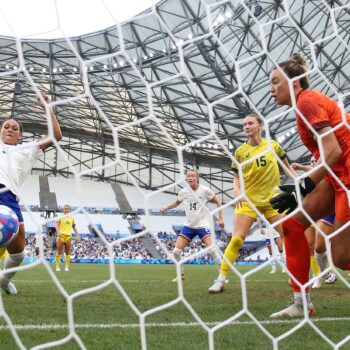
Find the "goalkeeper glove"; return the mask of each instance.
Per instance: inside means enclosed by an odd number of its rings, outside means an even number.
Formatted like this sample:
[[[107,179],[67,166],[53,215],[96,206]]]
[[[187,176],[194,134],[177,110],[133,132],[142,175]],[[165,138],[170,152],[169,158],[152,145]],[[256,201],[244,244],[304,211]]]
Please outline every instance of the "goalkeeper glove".
[[[283,213],[288,209],[287,214],[291,213],[298,205],[297,196],[295,185],[282,185],[278,187],[284,192],[270,199],[270,203],[274,209],[278,210],[278,213]],[[301,180],[299,186],[302,199],[309,193],[315,189],[316,185],[309,177],[305,177],[305,178]]]

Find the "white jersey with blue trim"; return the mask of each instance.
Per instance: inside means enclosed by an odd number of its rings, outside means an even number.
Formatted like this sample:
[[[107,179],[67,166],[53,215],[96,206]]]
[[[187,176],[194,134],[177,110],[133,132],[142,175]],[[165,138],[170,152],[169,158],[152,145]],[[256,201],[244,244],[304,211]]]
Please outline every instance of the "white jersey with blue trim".
[[[192,228],[199,228],[210,227],[210,216],[208,211],[205,207],[208,201],[212,200],[214,196],[214,192],[206,186],[199,185],[196,191],[186,187],[181,190],[178,195],[178,200],[184,203],[186,216],[186,220],[184,226]]]
[[[7,145],[0,141],[0,184],[5,186],[13,193],[18,196],[19,187],[30,172],[32,168],[42,151],[39,147],[38,142],[33,142],[17,145]]]

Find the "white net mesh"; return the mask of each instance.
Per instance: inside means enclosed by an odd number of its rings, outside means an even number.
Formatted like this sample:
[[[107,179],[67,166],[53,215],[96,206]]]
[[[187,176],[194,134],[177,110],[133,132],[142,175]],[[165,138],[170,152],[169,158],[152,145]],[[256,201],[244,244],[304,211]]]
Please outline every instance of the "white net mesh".
[[[33,207],[33,192],[27,188],[39,189],[38,178],[29,178],[18,194],[25,210],[25,223],[39,233],[40,258],[15,269],[20,271],[15,278],[24,290],[13,302],[2,294],[0,308],[3,324],[0,329],[0,341],[5,348],[36,349],[57,348],[179,348],[241,348],[280,348],[299,346],[299,335],[308,337],[302,347],[313,348],[313,341],[320,348],[346,346],[350,338],[348,309],[340,310],[349,300],[349,283],[344,273],[334,267],[330,251],[330,239],[339,233],[339,229],[327,237],[324,231],[329,266],[323,274],[335,269],[339,281],[337,309],[327,312],[327,300],[335,297],[330,288],[314,297],[322,299],[324,315],[312,320],[308,315],[304,285],[302,289],[305,316],[296,320],[269,320],[268,316],[288,299],[287,278],[265,281],[264,273],[271,262],[281,263],[278,255],[251,270],[230,264],[234,281],[224,296],[207,297],[207,289],[216,273],[214,268],[204,275],[195,270],[187,284],[181,279],[181,265],[208,254],[211,247],[189,250],[180,262],[176,262],[169,245],[152,229],[156,217],[151,215],[152,209],[177,198],[161,196],[185,186],[185,169],[196,165],[195,155],[208,153],[212,158],[199,164],[202,181],[221,194],[226,224],[232,220],[232,205],[241,198],[232,198],[232,175],[227,173],[230,163],[237,163],[231,151],[245,140],[241,128],[243,117],[252,111],[263,118],[269,150],[279,159],[271,147],[271,138],[277,138],[292,159],[305,160],[308,156],[295,130],[295,100],[291,109],[276,109],[269,93],[269,75],[273,67],[296,51],[304,53],[312,63],[309,73],[313,85],[338,101],[342,109],[346,127],[345,110],[349,100],[349,4],[345,1],[163,1],[126,24],[116,23],[111,30],[77,40],[68,37],[60,26],[64,39],[49,42],[20,38],[3,40],[1,76],[3,88],[20,89],[15,103],[5,98],[3,104],[3,116],[29,117],[29,131],[24,138],[30,141],[44,132],[42,118],[33,107],[33,95],[47,92],[54,100],[45,107],[48,134],[53,136],[50,107],[57,113],[65,139],[53,147],[34,167],[37,172],[41,164],[52,165],[52,176],[56,170],[70,178],[60,185],[58,180],[49,180],[51,192],[55,192],[59,203],[69,203],[74,209],[72,214],[77,222],[87,221],[98,235],[100,256],[108,263],[96,279],[83,270],[71,280],[53,272],[41,234],[43,225],[53,220],[39,216]],[[139,202],[132,208],[144,208],[142,223],[136,234],[110,239],[101,233],[90,207],[113,207],[114,195],[110,186],[89,192],[93,184],[84,177],[131,183],[130,193],[124,188],[127,200]],[[144,277],[132,278],[133,269],[126,271],[114,263],[125,247],[148,245],[147,255],[157,246],[158,253],[175,264],[178,281],[170,286],[159,276],[162,266],[150,273],[144,270]],[[212,246],[222,255],[215,232],[218,208],[210,207]],[[245,195],[242,173],[244,163],[238,163],[242,196],[259,212]],[[27,281],[25,273],[40,268],[46,278],[30,277]],[[33,296],[24,292],[30,284],[37,285],[36,296],[41,302],[33,301]],[[116,14],[102,1],[97,4],[115,18]],[[321,164],[326,167],[324,149],[320,148]],[[134,217],[124,217],[132,225],[140,225]],[[315,224],[302,207],[298,192],[299,209]],[[332,325],[341,327],[337,336],[332,330]],[[219,180],[212,175],[212,170],[220,173]],[[223,171],[220,158],[228,164]],[[321,146],[321,137],[315,132],[315,137]],[[49,308],[51,296],[56,307]],[[32,302],[38,310],[27,308]],[[154,191],[145,190],[151,183]],[[52,336],[43,335],[49,330],[53,332]],[[46,290],[55,290],[53,297]],[[80,253],[84,256],[84,241]],[[103,312],[113,313],[103,318]],[[11,25],[2,11],[5,22]],[[28,331],[36,335],[28,338]],[[187,339],[180,342],[183,333]],[[42,303],[47,310],[38,308]],[[159,157],[158,148],[164,151]],[[108,221],[106,216],[97,219]]]

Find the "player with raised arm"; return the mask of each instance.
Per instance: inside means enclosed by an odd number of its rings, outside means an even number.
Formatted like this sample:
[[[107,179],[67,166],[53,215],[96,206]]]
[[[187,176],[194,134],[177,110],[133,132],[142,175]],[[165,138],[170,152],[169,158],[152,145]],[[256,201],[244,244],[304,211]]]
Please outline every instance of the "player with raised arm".
[[[292,101],[296,101],[296,118],[299,134],[303,143],[318,161],[318,165],[314,169],[310,175],[301,179],[298,191],[294,185],[280,187],[284,192],[275,197],[270,201],[275,209],[282,212],[292,213],[298,206],[298,195],[301,195],[303,209],[314,221],[318,220],[335,211],[334,230],[341,230],[331,241],[331,251],[333,263],[338,267],[345,270],[350,269],[350,227],[342,228],[342,226],[350,220],[350,212],[347,194],[350,184],[350,149],[349,130],[345,123],[350,124],[350,114],[343,113],[337,102],[318,91],[309,89],[309,83],[307,75],[308,66],[305,60],[301,55],[296,53],[288,60],[279,64],[279,67],[273,70],[270,77],[271,93],[277,105],[295,106]],[[304,232],[310,224],[308,218],[299,210],[283,222],[284,238],[288,269],[301,285],[305,285],[309,280],[310,258],[308,243]],[[294,303],[285,309],[270,315],[274,318],[283,317],[295,317],[304,316],[301,288],[292,279],[292,285],[294,293]],[[316,315],[316,310],[311,303],[309,288],[306,288],[306,298],[310,315]],[[329,167],[335,175],[336,179],[329,173]],[[288,83],[289,79],[293,79],[291,83],[291,91]],[[320,146],[323,151],[320,159]],[[346,188],[346,192],[342,186]]]
[[[258,115],[253,114],[246,116],[243,122],[243,129],[248,140],[236,149],[234,156],[238,163],[245,163],[242,168],[245,187],[245,195],[254,205],[261,215],[265,216],[266,220],[271,224],[275,223],[283,217],[270,205],[269,201],[275,194],[275,189],[280,183],[280,175],[278,162],[274,154],[269,149],[268,141],[262,137],[262,130],[263,124],[261,119]],[[257,212],[251,207],[247,201],[241,199],[237,204],[234,212],[235,216],[233,228],[233,235],[224,253],[225,259],[223,259],[219,275],[216,281],[208,290],[211,293],[221,293],[224,289],[224,282],[231,270],[226,258],[231,264],[235,261],[247,235],[251,227],[258,217]],[[276,141],[271,140],[271,146],[273,150],[281,160],[286,168],[285,172],[287,176],[292,177],[296,176],[295,172],[291,167],[287,159],[285,151],[282,148]],[[241,196],[240,180],[237,165],[235,162],[231,164],[234,172],[234,197],[237,198]],[[274,227],[283,237],[281,224]]]
[[[77,236],[76,239],[79,240],[80,236],[77,229],[75,221],[73,217],[69,215],[71,209],[69,205],[65,205],[63,209],[64,217],[56,221],[57,243],[56,266],[56,271],[59,272],[60,270],[60,261],[63,251],[65,251],[65,271],[69,271],[70,264],[70,260],[71,256],[70,257],[72,234],[73,229]]]
[[[311,269],[313,276],[317,276],[321,274],[328,266],[328,261],[326,251],[326,247],[324,237],[319,233],[319,229],[328,235],[333,232],[333,227],[335,216],[334,212],[329,215],[318,221],[316,225],[312,225],[307,228],[305,232],[306,237],[308,241],[310,249],[310,261]],[[313,289],[321,288],[324,281],[327,284],[331,284],[335,283],[337,279],[337,275],[331,271],[327,276],[323,276],[323,275],[316,279],[312,286]],[[312,156],[310,160],[310,165],[304,165],[297,163],[291,163],[292,167],[296,170],[307,171],[311,170],[317,164],[317,160]]]
[[[19,266],[23,260],[25,255],[24,251],[25,245],[25,230],[23,217],[19,205],[19,188],[42,152],[53,145],[53,140],[50,136],[46,136],[40,139],[25,145],[19,144],[23,134],[23,126],[15,119],[11,118],[3,121],[1,125],[0,136],[1,140],[0,145],[0,187],[2,191],[0,194],[0,204],[11,208],[16,214],[19,220],[20,225],[18,234],[14,241],[7,246],[8,255],[5,261],[5,270]],[[18,292],[14,284],[10,281],[16,272],[5,272],[0,281],[1,288],[7,293],[15,296]],[[53,130],[53,138],[58,142],[62,137],[61,129],[54,113],[50,109],[50,114]],[[50,101],[48,96],[42,94],[37,100],[37,105],[44,110]]]
[[[179,193],[176,201],[160,210],[164,213],[170,209],[175,208],[183,202],[185,206],[186,220],[175,244],[173,251],[174,258],[180,262],[182,253],[187,244],[192,241],[194,237],[198,236],[207,247],[212,246],[212,241],[210,229],[210,217],[205,205],[209,202],[214,202],[219,209],[221,206],[221,201],[210,188],[199,184],[199,171],[191,169],[186,172],[186,181],[189,187],[184,187]],[[212,247],[210,249],[210,253],[216,265],[220,265],[221,261],[221,257],[216,248]],[[218,212],[218,223],[220,227],[224,227],[222,208]],[[182,279],[185,279],[183,264],[181,266],[181,275]],[[173,282],[177,282],[177,277],[174,277]]]

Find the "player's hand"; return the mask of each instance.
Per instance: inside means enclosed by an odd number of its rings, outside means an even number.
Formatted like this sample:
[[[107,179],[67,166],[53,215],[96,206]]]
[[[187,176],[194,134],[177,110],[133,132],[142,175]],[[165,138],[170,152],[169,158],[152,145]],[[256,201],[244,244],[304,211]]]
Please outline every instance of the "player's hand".
[[[44,110],[45,110],[45,104],[44,104],[39,96],[37,96],[37,102],[36,102],[39,107]],[[44,93],[41,94],[43,100],[47,103],[47,104],[51,102],[49,97]]]
[[[166,208],[162,208],[160,209],[161,213],[165,214],[167,211],[167,209]]]
[[[295,170],[302,170],[302,168],[300,164],[298,163],[291,163],[291,167]]]
[[[284,212],[287,211],[287,214],[291,213],[298,205],[297,196],[295,185],[283,185],[278,187],[284,192],[270,199],[270,203],[274,209],[278,210],[279,214]],[[316,185],[309,177],[305,177],[305,178],[301,180],[299,186],[302,199],[309,193],[315,189]]]
[[[222,228],[224,228],[225,225],[223,219],[219,219],[218,221],[218,225]]]

